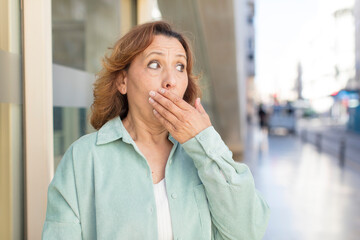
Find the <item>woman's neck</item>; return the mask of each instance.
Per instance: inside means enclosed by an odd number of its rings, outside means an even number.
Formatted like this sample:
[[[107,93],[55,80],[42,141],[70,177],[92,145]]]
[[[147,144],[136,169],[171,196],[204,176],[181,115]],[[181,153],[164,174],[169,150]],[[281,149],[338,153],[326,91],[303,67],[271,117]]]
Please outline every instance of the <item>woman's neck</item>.
[[[134,142],[138,142],[150,144],[160,144],[164,142],[168,141],[168,132],[158,121],[154,116],[153,119],[149,120],[142,115],[133,113],[130,110],[124,120],[122,121],[125,128],[128,131]]]

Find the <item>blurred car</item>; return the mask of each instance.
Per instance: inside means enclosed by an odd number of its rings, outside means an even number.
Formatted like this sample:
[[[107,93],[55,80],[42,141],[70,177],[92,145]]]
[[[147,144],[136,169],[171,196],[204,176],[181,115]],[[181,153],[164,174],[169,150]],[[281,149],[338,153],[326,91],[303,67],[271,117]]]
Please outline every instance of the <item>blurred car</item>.
[[[273,132],[279,129],[284,129],[289,133],[294,134],[296,130],[296,120],[295,109],[290,105],[292,104],[287,104],[284,106],[274,106],[272,112],[269,116],[268,125],[269,132]]]

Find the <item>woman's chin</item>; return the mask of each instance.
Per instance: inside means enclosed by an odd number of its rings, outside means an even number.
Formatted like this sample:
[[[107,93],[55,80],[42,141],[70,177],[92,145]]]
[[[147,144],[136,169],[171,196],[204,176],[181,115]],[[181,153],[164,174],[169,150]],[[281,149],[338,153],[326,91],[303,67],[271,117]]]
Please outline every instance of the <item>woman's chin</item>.
[[[160,127],[164,127],[160,121],[158,117],[156,117],[152,112],[152,115],[149,119],[148,117],[149,121],[149,125],[150,124],[154,126]]]
[[[152,123],[162,125],[160,122],[160,121],[152,112],[150,119],[149,119]]]

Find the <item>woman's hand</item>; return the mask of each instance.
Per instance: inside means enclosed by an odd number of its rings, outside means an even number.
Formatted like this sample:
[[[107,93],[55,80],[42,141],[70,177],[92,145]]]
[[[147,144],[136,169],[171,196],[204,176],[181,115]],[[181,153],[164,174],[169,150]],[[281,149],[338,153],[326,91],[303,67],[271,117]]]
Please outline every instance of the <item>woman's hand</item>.
[[[149,96],[150,94],[149,102],[153,107],[153,113],[159,120],[163,125],[179,143],[183,143],[197,135],[201,131],[212,125],[209,117],[200,102],[199,97],[195,102],[195,108],[178,96],[171,92],[162,88],[158,92],[150,91]]]

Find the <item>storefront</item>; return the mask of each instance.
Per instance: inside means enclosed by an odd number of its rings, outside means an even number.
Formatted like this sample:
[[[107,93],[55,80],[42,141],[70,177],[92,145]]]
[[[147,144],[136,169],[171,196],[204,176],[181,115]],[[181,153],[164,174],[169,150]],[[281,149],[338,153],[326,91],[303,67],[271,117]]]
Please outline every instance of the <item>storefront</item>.
[[[95,72],[99,70],[101,58],[114,41],[138,22],[151,20],[151,14],[145,14],[145,9],[151,9],[153,1],[111,0],[97,0],[23,1],[1,0],[0,6],[0,150],[0,239],[40,239],[46,210],[47,188],[53,176],[56,167],[67,147],[80,136],[92,131],[87,122],[87,113],[92,100],[92,84],[95,78]],[[141,9],[142,15],[141,20],[137,14]]]
[[[196,58],[195,71],[202,76],[201,84],[203,91],[202,101],[214,124],[234,153],[241,152],[243,148],[244,125],[246,121],[245,105],[246,97],[244,93],[245,79],[244,62],[246,58],[246,52],[243,48],[246,34],[242,34],[246,18],[241,18],[246,1],[236,2],[230,1],[225,4],[221,1],[215,1],[211,3],[198,1],[128,0],[0,0],[0,239],[40,239],[46,211],[47,189],[62,156],[71,143],[81,136],[94,130],[89,125],[87,119],[92,99],[92,85],[95,79],[95,74],[101,69],[101,59],[114,42],[134,25],[148,21],[164,18],[177,27],[190,38]]]

